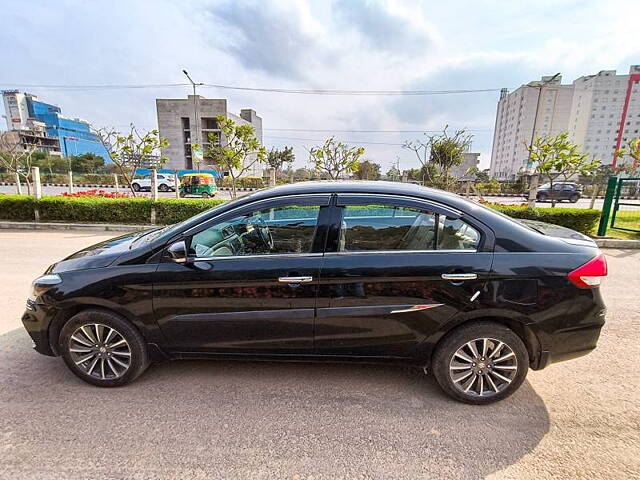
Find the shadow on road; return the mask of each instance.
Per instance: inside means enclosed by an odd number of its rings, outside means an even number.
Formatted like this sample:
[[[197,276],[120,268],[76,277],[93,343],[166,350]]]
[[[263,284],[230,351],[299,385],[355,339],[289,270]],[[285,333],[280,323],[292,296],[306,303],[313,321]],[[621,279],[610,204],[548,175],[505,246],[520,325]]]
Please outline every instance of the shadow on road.
[[[514,396],[494,406],[474,407],[455,402],[444,396],[430,376],[393,367],[347,365],[256,363],[216,361],[183,361],[154,366],[132,385],[115,389],[101,389],[84,384],[68,371],[61,360],[41,356],[31,350],[27,334],[19,329],[0,336],[0,434],[4,448],[0,448],[0,464],[11,478],[36,476],[54,473],[57,478],[95,478],[104,474],[120,478],[144,471],[142,477],[211,477],[290,478],[295,474],[320,478],[370,476],[376,478],[428,476],[479,478],[512,464],[534,449],[550,427],[545,404],[526,381]]]

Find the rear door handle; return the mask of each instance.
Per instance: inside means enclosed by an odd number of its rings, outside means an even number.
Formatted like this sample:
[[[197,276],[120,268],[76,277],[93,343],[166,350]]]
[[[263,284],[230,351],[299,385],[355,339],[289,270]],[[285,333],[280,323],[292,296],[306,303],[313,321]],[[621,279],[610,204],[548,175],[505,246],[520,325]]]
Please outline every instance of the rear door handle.
[[[290,277],[280,277],[279,276],[278,281],[282,283],[296,284],[303,283],[308,283],[313,281],[313,277],[309,276],[292,276]]]
[[[452,281],[456,281],[473,280],[477,279],[477,274],[473,273],[453,273],[449,274],[442,274],[441,277],[443,279]]]

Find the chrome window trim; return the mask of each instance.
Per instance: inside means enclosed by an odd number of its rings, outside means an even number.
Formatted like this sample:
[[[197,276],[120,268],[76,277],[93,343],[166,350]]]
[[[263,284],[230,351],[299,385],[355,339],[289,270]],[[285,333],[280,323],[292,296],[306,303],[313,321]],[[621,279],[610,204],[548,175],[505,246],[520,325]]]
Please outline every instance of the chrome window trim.
[[[378,250],[356,251],[325,252],[325,256],[334,255],[352,255],[375,254],[412,254],[435,253],[478,253],[477,249],[433,249],[429,250]],[[490,252],[480,252],[483,253],[492,253]]]
[[[286,258],[313,257],[322,257],[323,253],[316,252],[314,253],[301,253],[279,254],[264,254],[242,255],[219,256],[209,257],[194,257],[189,259],[190,263],[197,262],[201,262],[222,260],[229,259],[244,259],[267,258]]]

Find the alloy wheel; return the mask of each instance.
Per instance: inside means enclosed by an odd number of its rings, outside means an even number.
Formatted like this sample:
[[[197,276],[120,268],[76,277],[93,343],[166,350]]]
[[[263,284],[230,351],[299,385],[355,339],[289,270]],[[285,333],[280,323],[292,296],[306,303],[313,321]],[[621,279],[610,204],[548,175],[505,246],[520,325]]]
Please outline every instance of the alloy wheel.
[[[97,323],[92,323],[79,326],[69,338],[68,348],[72,359],[76,366],[87,375],[103,380],[109,380],[121,377],[128,371],[131,364],[131,349],[128,342],[120,332],[109,326]]]
[[[466,343],[456,350],[450,361],[449,368],[449,374],[454,386],[466,395],[484,397],[489,397],[497,394],[509,386],[514,379],[518,371],[517,358],[512,348],[504,342],[491,338],[484,337],[472,340]]]

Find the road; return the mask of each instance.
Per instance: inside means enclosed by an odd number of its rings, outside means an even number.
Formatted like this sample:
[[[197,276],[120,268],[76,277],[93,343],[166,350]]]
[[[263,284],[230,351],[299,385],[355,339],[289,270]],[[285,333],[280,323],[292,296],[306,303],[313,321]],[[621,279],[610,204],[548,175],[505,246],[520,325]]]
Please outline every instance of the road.
[[[610,312],[597,350],[585,357],[531,373],[519,391],[501,403],[479,408],[454,402],[443,395],[430,377],[398,368],[375,366],[183,361],[153,366],[131,386],[106,390],[86,385],[69,372],[60,359],[37,355],[19,321],[30,282],[52,262],[88,244],[107,238],[103,233],[0,231],[2,246],[0,257],[0,387],[0,479],[244,478],[258,479],[409,478],[631,478],[640,472],[640,366],[639,318],[640,251],[606,251],[611,274],[602,287]]]
[[[487,201],[506,204],[521,204],[525,202],[525,198],[520,197],[485,196]],[[590,198],[581,198],[578,202],[574,204],[564,201],[556,205],[559,207],[582,208],[588,208],[590,205]],[[68,191],[68,187],[49,187],[43,187],[43,194],[56,196]],[[17,193],[14,186],[4,186],[0,185],[0,193],[11,194]],[[228,191],[219,191],[215,198],[230,199],[230,195]],[[160,198],[175,198],[175,192],[159,192]],[[601,209],[603,204],[603,199],[597,199],[594,208]],[[538,206],[545,207],[549,207],[552,205],[548,202],[543,203],[538,203]],[[238,191],[238,195],[241,196],[248,194],[249,192]],[[636,203],[640,206],[640,200],[633,200],[632,203]],[[112,191],[116,190],[112,188],[106,188],[103,190]],[[124,188],[120,188],[120,191],[126,191]],[[141,193],[148,196],[150,193]],[[75,191],[80,190],[77,186]],[[88,190],[88,187],[81,190]]]

